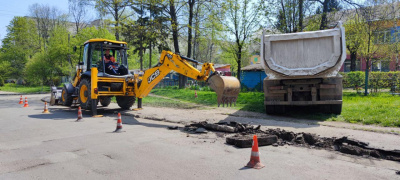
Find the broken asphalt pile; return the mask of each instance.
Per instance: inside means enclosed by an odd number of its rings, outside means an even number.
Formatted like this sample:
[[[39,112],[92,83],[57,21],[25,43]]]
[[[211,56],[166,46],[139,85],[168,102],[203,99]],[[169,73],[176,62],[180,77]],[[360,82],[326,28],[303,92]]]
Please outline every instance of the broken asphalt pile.
[[[252,138],[255,133],[258,137],[259,146],[264,146],[269,145],[278,146],[291,145],[303,147],[322,149],[338,151],[342,153],[365,157],[369,157],[371,156],[377,158],[395,161],[400,161],[400,150],[386,150],[369,147],[369,143],[364,142],[345,137],[338,138],[334,137],[320,137],[319,135],[308,133],[296,133],[279,129],[280,128],[274,129],[261,130],[261,125],[255,126],[231,121],[230,123],[224,122],[220,123],[210,124],[205,121],[203,122],[197,123],[185,126],[184,131],[196,133],[203,133],[207,132],[206,130],[230,133],[237,133],[234,135],[226,138],[226,143],[241,148],[250,148],[252,145]]]

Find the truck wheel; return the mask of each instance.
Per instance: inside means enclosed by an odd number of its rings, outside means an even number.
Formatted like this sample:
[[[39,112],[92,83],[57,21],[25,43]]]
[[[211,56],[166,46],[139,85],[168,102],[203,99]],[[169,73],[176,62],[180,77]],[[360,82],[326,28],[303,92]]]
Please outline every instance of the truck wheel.
[[[106,96],[102,97],[99,97],[100,104],[104,107],[107,107],[111,102],[111,100],[112,96]]]
[[[134,96],[116,96],[116,100],[118,105],[123,109],[128,110],[131,108],[134,103],[136,99],[136,97]]]
[[[266,113],[269,114],[275,114],[275,110],[274,105],[265,105]]]
[[[286,111],[286,107],[283,105],[267,105],[265,106],[266,110],[266,113],[269,114],[284,114]]]
[[[61,97],[62,95],[61,99],[63,107],[64,106],[71,106],[73,101],[73,99],[72,94],[68,94],[68,93],[65,87],[63,87]]]
[[[331,106],[330,105],[322,104],[324,105],[320,105],[320,112],[323,113],[330,114],[331,112]]]
[[[80,106],[85,109],[90,110],[91,110],[92,107],[91,106],[92,101],[91,100],[91,88],[90,81],[87,79],[82,79],[82,80],[79,87],[79,98]]]
[[[284,114],[286,111],[286,107],[283,105],[276,105],[275,108],[275,112],[278,114]]]
[[[331,113],[335,114],[340,115],[342,110],[342,104],[332,104],[331,107]]]

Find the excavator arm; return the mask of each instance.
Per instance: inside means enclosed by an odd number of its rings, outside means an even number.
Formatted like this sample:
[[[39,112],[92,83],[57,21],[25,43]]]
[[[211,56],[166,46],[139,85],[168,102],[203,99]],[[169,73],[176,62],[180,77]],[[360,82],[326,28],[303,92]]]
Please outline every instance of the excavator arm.
[[[200,63],[192,59],[184,57],[169,51],[162,51],[159,63],[154,67],[145,71],[144,75],[141,78],[137,75],[135,75],[135,93],[137,98],[142,98],[148,95],[151,90],[171,71],[173,70],[183,75],[199,81],[207,81],[212,89],[217,93],[218,100],[218,105],[223,104],[229,104],[235,103],[240,90],[240,84],[238,80],[234,77],[222,76],[216,72],[212,63],[204,63],[200,72],[188,62]],[[215,72],[211,75],[210,74],[211,72]]]

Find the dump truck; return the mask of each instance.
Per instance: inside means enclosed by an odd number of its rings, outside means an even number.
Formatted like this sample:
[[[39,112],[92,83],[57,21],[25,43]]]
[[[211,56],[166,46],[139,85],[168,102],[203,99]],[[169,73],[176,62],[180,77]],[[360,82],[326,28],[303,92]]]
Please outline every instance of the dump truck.
[[[223,76],[215,70],[212,63],[202,63],[202,69],[199,71],[189,63],[200,64],[200,62],[169,51],[162,51],[158,64],[142,73],[131,74],[128,70],[127,50],[128,48],[126,42],[103,39],[90,39],[81,46],[81,52],[80,61],[77,66],[75,75],[71,83],[65,83],[61,92],[61,103],[66,106],[77,104],[83,108],[92,111],[93,116],[97,116],[97,107],[98,103],[105,107],[109,105],[112,97],[116,97],[117,104],[123,109],[127,110],[131,108],[138,98],[138,109],[142,108],[142,98],[146,97],[155,86],[172,70],[198,81],[207,81],[212,89],[217,93],[217,97],[218,105],[222,105],[235,103],[240,90],[240,84],[238,79],[234,77]],[[106,56],[110,58],[110,54],[113,58],[113,65],[106,64]],[[57,93],[53,93],[55,97]]]
[[[261,49],[260,53],[261,63],[267,76],[263,81],[264,95],[264,103],[267,114],[280,114],[284,113],[293,106],[309,106],[325,113],[340,114],[342,109],[342,76],[338,73],[346,58],[345,35],[345,31],[340,21],[335,28],[326,30],[283,34],[267,35],[264,30],[261,39]]]

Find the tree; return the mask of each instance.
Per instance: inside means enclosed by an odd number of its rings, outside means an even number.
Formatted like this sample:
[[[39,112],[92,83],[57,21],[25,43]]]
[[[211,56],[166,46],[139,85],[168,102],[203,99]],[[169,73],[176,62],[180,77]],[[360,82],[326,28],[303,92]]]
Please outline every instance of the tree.
[[[180,53],[179,44],[179,29],[178,18],[179,10],[181,9],[182,5],[178,5],[180,4],[179,0],[178,2],[174,0],[168,0],[168,5],[165,5],[165,11],[169,16],[171,29],[173,42],[174,49],[175,53]],[[179,75],[179,88],[184,88],[187,80],[187,77],[180,74]]]
[[[169,49],[166,41],[168,37],[168,24],[167,26],[168,19],[167,17],[163,15],[163,5],[159,3],[156,3],[159,1],[155,0],[148,0],[148,6],[150,22],[149,23],[148,40],[149,46],[148,44],[149,52],[149,68],[151,68],[152,64],[152,57],[153,51],[152,53],[153,48],[158,47],[159,52],[160,54],[162,49],[168,50]]]
[[[79,30],[87,26],[86,21],[85,23],[85,18],[87,15],[86,2],[87,4],[86,0],[68,0],[69,4],[69,14],[71,14],[74,20],[76,31],[76,33],[79,33]]]
[[[240,81],[240,75],[242,60],[242,58],[246,44],[246,43],[256,31],[260,29],[260,24],[262,20],[263,13],[266,9],[262,6],[263,2],[253,2],[249,0],[229,0],[223,3],[223,6],[225,10],[225,17],[224,15],[225,20],[221,19],[219,20],[229,34],[228,37],[233,37],[232,41],[226,49],[224,49],[228,51],[234,55],[237,66],[237,76]]]
[[[280,6],[277,17],[277,22],[275,23],[275,27],[282,32],[287,33],[297,32],[299,27],[299,19],[302,14],[299,13],[300,9],[297,8],[300,7],[300,1],[286,0],[280,0],[279,2]]]
[[[113,23],[115,30],[115,36],[116,40],[120,41],[120,27],[119,27],[122,21],[126,20],[131,14],[126,15],[125,13],[128,6],[132,4],[130,0],[95,0],[95,5],[96,9],[100,12],[101,15],[111,15],[114,19]]]
[[[65,29],[68,16],[64,14],[59,10],[55,7],[51,7],[47,5],[43,5],[36,3],[30,6],[29,5],[29,9],[31,17],[33,17],[36,22],[37,27],[38,31],[37,30],[38,36],[38,42],[40,47],[44,47],[46,50],[46,44],[47,46],[50,31],[57,26],[64,26]]]
[[[360,15],[362,24],[363,24],[361,33],[361,37],[363,41],[359,48],[360,54],[364,57],[366,61],[365,78],[365,91],[364,95],[367,96],[368,94],[368,81],[370,68],[372,63],[376,57],[382,57],[388,54],[385,52],[387,45],[385,45],[385,37],[383,33],[378,33],[385,29],[390,21],[386,20],[387,14],[387,9],[378,2],[370,2],[360,9]]]
[[[139,1],[139,2],[132,4],[131,7],[136,13],[138,15],[138,19],[135,21],[129,21],[123,26],[124,28],[124,34],[126,41],[130,42],[135,48],[132,53],[136,53],[139,52],[140,62],[140,70],[143,70],[143,57],[144,53],[148,46],[148,38],[147,38],[149,22],[149,18],[146,14],[146,9],[145,4],[143,1]]]
[[[0,62],[7,62],[10,64],[10,68],[7,70],[10,74],[4,74],[3,77],[6,78],[10,77],[19,79],[23,77],[23,71],[28,60],[39,48],[36,42],[37,38],[35,23],[33,20],[26,17],[16,17],[11,20],[10,25],[7,26],[7,34],[2,42],[2,46],[0,50]]]
[[[392,20],[391,21],[393,34],[392,39],[392,43],[389,45],[390,53],[396,60],[395,69],[396,71],[399,70],[399,63],[400,41],[400,32],[397,28],[397,24],[398,18],[396,18],[397,14],[399,14],[400,10],[400,8],[398,5],[398,0],[389,0],[388,6],[388,19]]]
[[[364,36],[362,32],[366,29],[362,29],[364,28],[363,23],[360,19],[357,14],[353,14],[355,15],[350,15],[348,19],[344,25],[345,29],[346,39],[346,46],[350,53],[351,64],[350,69],[351,71],[355,71],[356,60],[357,58],[357,53],[364,40],[363,37]]]
[[[49,61],[49,57],[45,51],[44,51],[37,53],[33,56],[32,60],[27,63],[26,70],[26,78],[30,85],[31,84],[38,84],[42,85],[42,91],[44,85],[47,84],[53,73],[52,72],[57,70],[56,68],[51,66],[48,62]]]
[[[322,30],[327,28],[328,23],[328,19],[327,17],[329,12],[338,11],[343,8],[339,4],[338,0],[309,0],[312,1],[317,2],[321,4],[322,6],[322,13],[320,8],[321,7],[317,8],[317,14],[321,14],[320,28],[318,29]],[[356,4],[348,0],[342,0],[351,4]]]
[[[187,3],[189,11],[188,24],[188,44],[187,57],[191,58],[192,46],[192,34],[193,20],[194,8],[196,1],[197,0],[188,0],[188,3]]]

